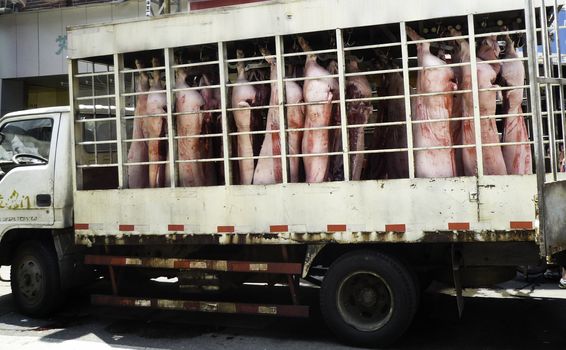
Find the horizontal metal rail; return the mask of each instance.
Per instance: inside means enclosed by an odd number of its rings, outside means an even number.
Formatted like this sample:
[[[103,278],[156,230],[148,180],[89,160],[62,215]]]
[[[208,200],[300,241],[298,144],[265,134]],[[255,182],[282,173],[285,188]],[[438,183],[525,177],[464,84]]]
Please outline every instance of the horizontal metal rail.
[[[75,74],[74,77],[77,78],[89,77],[106,76],[110,76],[114,74],[114,71],[105,71],[103,72],[97,72],[83,73]]]
[[[218,65],[219,61],[217,60],[213,61],[208,61],[191,63],[181,64],[176,64],[171,66],[171,69],[186,68],[197,67],[211,65]]]
[[[344,50],[345,52],[359,50],[363,50],[381,48],[400,47],[401,43],[399,41],[398,43],[394,43],[376,44],[357,46],[345,47]]]
[[[276,274],[302,274],[302,265],[298,263],[260,262],[221,260],[195,259],[165,258],[146,258],[98,255],[86,255],[84,261],[86,265],[98,265],[121,266],[176,269],[233,272],[260,272]],[[182,225],[170,225],[174,227]]]
[[[103,95],[85,96],[75,97],[75,100],[80,101],[88,100],[105,99],[114,98],[117,96],[114,94],[105,94],[107,95]]]
[[[247,303],[240,303],[205,301],[184,300],[172,299],[158,299],[144,298],[126,297],[106,295],[91,295],[91,303],[95,305],[100,305],[130,307],[157,309],[166,310],[176,310],[196,312],[218,313],[239,314],[248,314],[291,317],[309,317],[309,307],[300,305],[251,304]]]

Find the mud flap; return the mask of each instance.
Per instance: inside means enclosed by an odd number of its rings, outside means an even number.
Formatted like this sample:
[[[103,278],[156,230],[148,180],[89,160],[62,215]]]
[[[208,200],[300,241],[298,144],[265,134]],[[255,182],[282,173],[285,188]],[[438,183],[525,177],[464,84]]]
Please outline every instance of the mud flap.
[[[456,292],[456,298],[459,317],[461,318],[463,313],[464,307],[464,300],[462,291],[461,272],[461,262],[462,258],[460,253],[457,250],[454,244],[451,247],[451,254],[452,272],[455,290]]]
[[[542,221],[544,224],[544,243],[546,250],[546,255],[551,256],[566,250],[566,181],[558,181],[544,184],[543,207],[544,217]]]

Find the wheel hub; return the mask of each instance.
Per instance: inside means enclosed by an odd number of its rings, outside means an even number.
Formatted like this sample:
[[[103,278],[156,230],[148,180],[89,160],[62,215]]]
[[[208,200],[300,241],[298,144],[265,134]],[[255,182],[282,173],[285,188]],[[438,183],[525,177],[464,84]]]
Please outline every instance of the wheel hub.
[[[375,290],[371,288],[365,288],[360,292],[360,296],[359,301],[362,306],[367,307],[369,307],[374,306],[377,300],[377,294]]]
[[[393,310],[393,296],[390,287],[380,276],[373,272],[369,271],[357,271],[343,279],[338,289],[337,298],[339,311],[344,321],[359,330],[364,331],[373,331],[380,328],[390,320]]]
[[[41,271],[38,265],[35,261],[29,260],[24,262],[20,266],[18,275],[19,283],[19,288],[22,295],[27,300],[31,303],[35,302],[40,295],[42,282],[42,276]]]

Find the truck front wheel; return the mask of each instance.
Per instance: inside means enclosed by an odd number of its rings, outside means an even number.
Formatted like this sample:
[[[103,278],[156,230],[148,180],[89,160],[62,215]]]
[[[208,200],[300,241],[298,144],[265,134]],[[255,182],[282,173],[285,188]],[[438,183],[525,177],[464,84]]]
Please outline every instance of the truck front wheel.
[[[20,312],[26,315],[34,317],[40,317],[47,316],[59,306],[62,300],[62,295],[60,285],[58,262],[54,251],[37,241],[30,241],[20,245],[12,261],[11,268],[11,287],[13,296],[17,307]]]
[[[417,308],[419,291],[414,278],[406,266],[394,257],[382,253],[366,250],[346,254],[335,261],[330,267],[323,281],[320,293],[321,312],[329,328],[340,338],[349,343],[365,346],[388,346],[398,339],[407,329],[411,323]]]

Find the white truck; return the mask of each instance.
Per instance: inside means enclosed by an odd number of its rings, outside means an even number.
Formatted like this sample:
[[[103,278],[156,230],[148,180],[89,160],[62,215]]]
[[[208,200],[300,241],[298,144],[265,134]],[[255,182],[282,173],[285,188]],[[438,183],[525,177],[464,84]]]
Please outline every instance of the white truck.
[[[93,304],[224,313],[239,313],[307,317],[309,308],[301,304],[299,281],[308,281],[320,288],[320,306],[326,323],[342,340],[363,345],[387,345],[398,339],[409,326],[418,306],[420,291],[430,279],[446,277],[455,284],[461,309],[461,289],[468,285],[491,283],[514,276],[515,266],[534,264],[548,256],[561,264],[566,243],[566,177],[560,167],[565,142],[564,61],[560,48],[562,1],[453,1],[449,6],[438,0],[391,3],[363,0],[295,0],[265,2],[114,24],[68,28],[70,107],[36,109],[6,114],[0,121],[1,144],[0,157],[0,264],[11,265],[11,283],[15,303],[24,314],[43,317],[57,308],[65,292],[84,276],[85,265],[94,266],[112,283],[107,295],[92,295]],[[475,104],[471,115],[449,119],[474,121],[475,143],[426,148],[414,145],[415,98],[444,95],[451,100],[467,92]],[[292,103],[285,100],[284,85],[318,79],[302,75],[305,58],[316,56],[321,64],[336,62],[326,79],[334,79],[341,93],[329,103],[337,118],[326,126],[292,126],[286,119],[286,110],[318,104],[307,101]],[[294,150],[288,145],[293,133],[326,130],[342,141],[342,147],[314,154],[340,166],[341,178],[306,184],[301,164],[298,179],[291,180],[291,167],[314,155]],[[420,72],[436,67],[421,67],[416,59],[418,44],[425,44],[453,70],[471,66],[471,88],[425,94],[414,89]],[[429,150],[474,148],[478,162],[475,176],[417,178],[415,154]],[[533,153],[533,166],[524,174],[486,175],[481,156],[488,147],[507,147],[526,144]],[[488,37],[511,35],[519,45],[516,59],[500,55],[489,61],[476,60],[476,45],[470,45],[470,62],[457,62],[454,38],[445,35],[447,28],[455,28],[467,42],[479,44]],[[213,91],[218,103],[190,113],[212,119],[211,129],[190,135],[180,132],[178,96],[187,91],[203,93]],[[523,86],[479,87],[476,67],[482,64],[498,65],[507,62],[521,62],[527,73]],[[225,293],[250,281],[289,287],[289,300],[242,302]],[[528,134],[527,140],[482,144],[482,120],[492,120],[502,135],[506,117],[525,117]],[[246,159],[256,164],[263,159],[280,160],[282,177],[276,184],[244,184],[240,171]],[[275,91],[280,102],[233,105],[229,98],[239,85]],[[144,296],[144,280],[160,276],[177,277],[178,293],[173,297]],[[279,153],[239,154],[237,145],[243,134],[258,144],[269,135],[278,135]],[[196,163],[213,172],[215,179],[201,186],[182,186],[180,166]],[[132,173],[165,168],[165,178],[146,188],[131,188]],[[235,129],[234,113],[241,110],[258,112],[260,128],[244,131]],[[371,86],[372,96],[350,97],[345,89],[351,77],[366,76]],[[349,122],[349,103],[366,102],[372,107],[370,118],[361,125]],[[513,89],[523,89],[522,113],[505,113],[501,99]],[[391,162],[391,153],[405,158],[406,173],[400,176],[368,169]],[[486,116],[478,106],[483,93],[498,91],[496,114]],[[389,146],[373,142],[384,137],[379,128],[403,133],[406,143]],[[199,140],[200,157],[182,158],[179,151],[182,140]],[[162,112],[140,113],[140,103],[159,96],[166,101]],[[132,145],[158,149],[157,158],[133,159]],[[350,150],[352,130],[361,128],[366,142],[363,150]],[[351,156],[364,154],[363,176],[353,179]],[[138,127],[159,120],[162,132],[151,136]],[[381,111],[402,108],[402,120],[388,120]],[[265,128],[265,117],[272,112],[279,120],[279,128]],[[362,72],[346,71],[346,62],[356,55]],[[188,72],[187,86],[175,85],[176,71]],[[400,78],[401,92],[387,90],[389,78]],[[278,74],[270,77],[265,57],[274,59]],[[310,41],[311,51],[298,50],[299,36]],[[138,90],[135,86],[151,75],[151,88]],[[409,40],[407,27],[419,32],[423,40]],[[249,72],[243,81],[236,76],[236,69]]]

